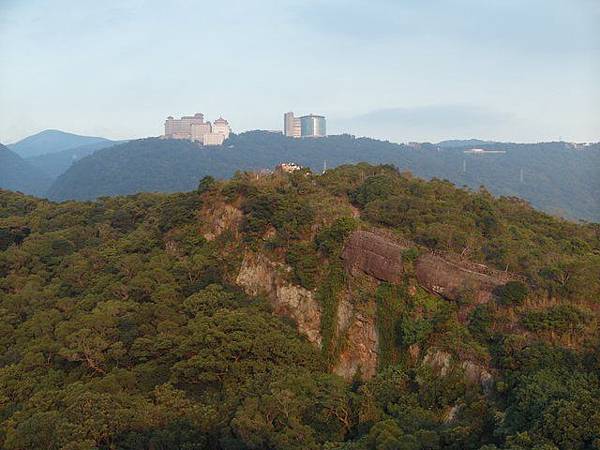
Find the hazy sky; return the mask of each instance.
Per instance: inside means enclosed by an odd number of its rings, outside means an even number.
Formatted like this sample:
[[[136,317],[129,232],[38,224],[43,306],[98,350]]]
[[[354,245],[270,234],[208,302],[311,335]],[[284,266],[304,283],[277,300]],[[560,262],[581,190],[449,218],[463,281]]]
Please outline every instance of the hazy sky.
[[[349,132],[402,142],[474,137],[517,141],[557,140],[600,141],[600,0],[226,0],[222,1],[156,0],[0,0],[0,142],[9,143],[47,128],[112,138],[132,138],[162,134],[165,116],[204,112],[209,120],[224,115],[236,132],[252,129],[282,129],[282,114],[290,109],[299,114],[314,112],[327,115],[329,133]]]

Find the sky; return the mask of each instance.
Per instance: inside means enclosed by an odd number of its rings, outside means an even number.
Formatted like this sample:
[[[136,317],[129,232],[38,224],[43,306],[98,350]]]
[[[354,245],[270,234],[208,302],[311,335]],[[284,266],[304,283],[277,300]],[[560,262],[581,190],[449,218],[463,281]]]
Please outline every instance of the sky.
[[[399,142],[473,138],[520,142],[563,140],[581,142],[600,141],[600,0],[211,0],[0,0],[0,142],[7,144],[48,128],[123,140],[162,134],[164,118],[203,112],[208,120],[227,117],[235,133],[255,129],[282,129],[284,112],[326,114],[329,134],[347,133]]]

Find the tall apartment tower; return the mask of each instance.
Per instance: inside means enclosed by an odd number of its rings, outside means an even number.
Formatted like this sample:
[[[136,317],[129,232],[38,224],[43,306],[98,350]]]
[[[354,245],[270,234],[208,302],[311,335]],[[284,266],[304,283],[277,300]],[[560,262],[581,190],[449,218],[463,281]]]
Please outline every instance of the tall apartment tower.
[[[326,136],[326,120],[324,116],[316,115],[312,114],[299,117],[295,117],[293,112],[284,113],[284,135],[287,136],[296,138],[305,137],[322,137]]]
[[[293,112],[288,112],[284,114],[284,135],[290,137],[298,138],[301,137],[301,127],[300,118],[296,118]]]
[[[304,116],[300,117],[301,131],[301,137],[326,137],[326,121],[324,116],[311,114]]]

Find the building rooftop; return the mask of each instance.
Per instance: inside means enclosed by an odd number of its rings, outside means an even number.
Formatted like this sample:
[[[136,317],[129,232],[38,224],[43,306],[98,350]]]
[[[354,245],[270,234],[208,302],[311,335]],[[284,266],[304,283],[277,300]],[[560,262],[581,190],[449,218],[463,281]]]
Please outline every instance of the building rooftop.
[[[312,114],[307,114],[309,115],[300,116],[300,118],[325,118],[325,116]]]

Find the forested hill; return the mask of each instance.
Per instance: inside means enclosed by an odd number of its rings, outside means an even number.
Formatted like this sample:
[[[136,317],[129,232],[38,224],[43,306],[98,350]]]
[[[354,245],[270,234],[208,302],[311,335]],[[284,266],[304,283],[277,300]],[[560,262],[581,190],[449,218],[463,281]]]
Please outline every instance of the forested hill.
[[[55,200],[74,199],[92,199],[100,196],[126,194],[147,191],[175,192],[192,189],[199,177],[209,175],[220,178],[230,177],[238,170],[272,169],[278,163],[290,161],[321,171],[326,161],[328,167],[364,161],[372,163],[388,163],[425,178],[437,177],[476,189],[483,184],[495,195],[519,196],[542,210],[574,219],[600,221],[600,178],[597,174],[600,167],[600,145],[596,144],[579,150],[565,143],[523,144],[506,144],[477,142],[479,147],[495,150],[504,150],[506,154],[465,154],[460,142],[451,143],[450,147],[427,144],[408,146],[365,138],[356,138],[346,135],[315,139],[291,139],[276,133],[254,131],[231,137],[223,147],[203,147],[184,141],[152,139],[139,140],[100,151],[77,162],[55,182],[49,192],[50,198]]]
[[[600,225],[580,225],[542,214],[516,198],[494,198],[486,190],[466,191],[440,180],[424,181],[389,166],[346,165],[317,176],[304,170],[288,174],[239,173],[226,182],[204,177],[192,192],[171,194],[149,193],[59,204],[0,190],[0,448],[11,450],[64,449],[359,450],[409,449],[414,450],[594,450],[600,446]],[[185,143],[149,141],[158,147],[186,149]]]
[[[43,196],[52,183],[51,178],[15,153],[10,150],[6,147],[0,144],[0,189],[7,189],[25,192],[36,195]]]

